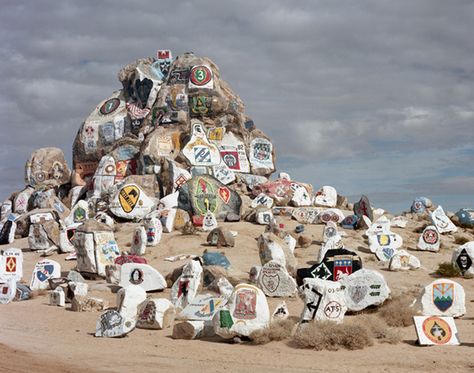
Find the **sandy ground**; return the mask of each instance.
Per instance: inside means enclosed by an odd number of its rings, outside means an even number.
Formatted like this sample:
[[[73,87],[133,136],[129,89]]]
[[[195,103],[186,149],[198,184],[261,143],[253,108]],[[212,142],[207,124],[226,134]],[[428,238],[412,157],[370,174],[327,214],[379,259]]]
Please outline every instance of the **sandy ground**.
[[[238,372],[249,371],[328,372],[438,371],[463,372],[474,371],[474,280],[456,279],[466,290],[466,315],[456,321],[462,346],[428,347],[415,346],[416,334],[413,326],[401,329],[403,341],[396,345],[376,344],[363,350],[318,351],[297,349],[288,341],[274,342],[261,346],[198,340],[192,341],[171,339],[171,329],[157,331],[137,329],[123,339],[94,338],[94,331],[99,312],[77,313],[63,308],[47,306],[48,295],[41,295],[29,301],[12,303],[0,306],[0,372],[113,372],[200,371]],[[423,267],[415,272],[388,272],[386,264],[378,263],[369,251],[361,231],[346,230],[348,236],[344,240],[346,247],[359,253],[364,260],[364,267],[379,270],[386,278],[393,293],[401,293],[424,286],[433,281],[431,274],[440,262],[449,261],[455,244],[453,236],[442,236],[443,247],[439,253],[412,252],[420,258]],[[255,238],[265,229],[261,226],[243,223],[222,223],[225,227],[239,232],[234,248],[226,248],[225,252],[232,264],[231,274],[245,281],[252,266],[260,263]],[[172,263],[162,260],[168,256],[183,253],[201,254],[205,248],[205,232],[195,236],[183,236],[178,232],[164,235],[161,243],[146,255],[148,261],[164,275],[186,261]],[[312,265],[319,249],[323,225],[308,225],[305,232],[313,236],[314,242],[308,249],[295,249],[299,267]],[[22,239],[9,246],[24,249],[24,282],[29,282],[34,263],[39,259],[38,254],[28,251],[27,239]],[[404,237],[404,249],[414,249],[419,235],[412,231],[425,223],[411,221],[406,229],[392,228]],[[89,281],[92,295],[108,299],[115,307],[115,296],[104,281]],[[115,236],[122,250],[127,250],[135,224],[122,224]],[[292,316],[299,316],[304,304],[298,297],[286,299]],[[74,267],[75,262],[65,262],[65,255],[55,255],[50,258],[61,262],[63,273]],[[157,298],[169,297],[169,289],[149,295]],[[298,223],[282,218],[288,229],[293,229]],[[281,299],[268,299],[271,311]],[[474,231],[460,231],[474,241]]]

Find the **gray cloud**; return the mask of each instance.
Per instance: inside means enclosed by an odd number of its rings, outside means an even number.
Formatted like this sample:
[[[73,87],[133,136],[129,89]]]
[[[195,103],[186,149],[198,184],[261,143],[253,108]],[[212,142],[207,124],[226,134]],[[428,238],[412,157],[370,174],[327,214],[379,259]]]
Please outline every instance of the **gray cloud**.
[[[0,118],[3,130],[0,145],[2,183],[0,187],[0,199],[23,186],[23,166],[31,151],[42,146],[59,146],[70,156],[71,143],[80,123],[99,102],[120,86],[115,76],[120,67],[138,58],[153,55],[157,48],[171,48],[175,55],[188,50],[212,58],[220,67],[222,76],[245,101],[248,113],[262,129],[272,137],[280,156],[279,164],[301,179],[317,186],[330,182],[341,191],[355,194],[367,191],[384,193],[389,189],[394,193],[426,192],[441,194],[458,193],[457,184],[470,185],[470,168],[463,169],[458,166],[474,142],[472,127],[474,115],[474,74],[472,28],[474,17],[474,5],[469,1],[457,1],[455,5],[444,1],[402,1],[392,2],[370,1],[301,1],[288,3],[281,1],[240,1],[234,4],[207,0],[198,2],[112,1],[67,1],[3,2],[0,18],[0,77],[3,89],[0,93]]]

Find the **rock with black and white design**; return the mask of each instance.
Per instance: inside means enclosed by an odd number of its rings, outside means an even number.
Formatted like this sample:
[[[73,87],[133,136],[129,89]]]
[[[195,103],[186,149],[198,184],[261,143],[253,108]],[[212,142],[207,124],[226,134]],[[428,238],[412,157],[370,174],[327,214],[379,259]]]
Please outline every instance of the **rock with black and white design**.
[[[261,137],[256,137],[250,142],[249,153],[249,158],[251,169],[251,173],[253,174],[266,176],[269,175],[275,171],[274,162],[274,152],[273,145],[268,139]]]
[[[58,286],[57,288],[49,292],[49,305],[54,306],[65,307],[65,293],[62,287]]]
[[[313,203],[316,206],[330,207],[331,208],[336,207],[337,203],[337,192],[335,188],[331,186],[322,186],[316,193],[314,198]]]
[[[390,290],[383,275],[376,271],[367,269],[362,269],[346,277],[342,278],[339,282],[343,286],[348,310],[353,311],[359,311],[374,305],[381,305],[390,295]]]
[[[264,207],[268,209],[272,207],[274,202],[272,198],[263,193],[261,193],[255,197],[252,201],[251,206],[253,208]]]
[[[146,248],[147,236],[145,228],[143,226],[139,226],[134,229],[132,239],[132,243],[131,250],[132,254],[134,254],[140,256],[144,256],[146,252]]]
[[[234,171],[229,168],[224,162],[221,162],[221,164],[212,166],[212,172],[213,176],[225,185],[227,185],[231,183],[236,180],[236,177]]]
[[[420,268],[421,264],[419,259],[415,256],[411,254],[404,250],[398,250],[391,258],[389,263],[389,267],[388,267],[390,271],[409,270],[415,270]]]
[[[454,250],[452,257],[452,264],[460,270],[463,276],[470,275],[474,275],[474,268],[473,264],[474,260],[474,240],[466,243]]]
[[[76,224],[80,224],[84,222],[88,219],[89,211],[89,207],[88,203],[84,200],[79,200],[74,206],[71,210],[69,215],[65,218],[64,222],[66,226],[70,226]]]
[[[403,240],[401,236],[392,232],[387,233],[380,233],[368,236],[369,243],[369,247],[370,251],[376,254],[377,258],[381,261],[388,261],[397,251],[403,244]]]
[[[337,227],[336,223],[332,222],[328,222],[323,229],[323,233],[322,242],[324,243],[328,241],[331,238],[337,235],[338,235]]]
[[[302,285],[299,289],[299,295],[304,304],[303,311],[300,318],[301,323],[309,322],[314,320],[319,321],[330,321],[338,323],[342,321],[347,310],[344,286],[340,284],[342,283],[313,278],[305,278]]]
[[[138,285],[146,291],[151,291],[162,290],[167,287],[166,281],[159,271],[147,264],[137,263],[124,263],[120,269],[120,281],[119,286],[124,287],[131,285]]]
[[[256,222],[259,224],[263,225],[267,225],[272,223],[274,219],[273,214],[271,209],[265,209],[259,208],[256,213]]]
[[[291,198],[290,202],[292,206],[298,207],[302,207],[311,206],[313,202],[310,191],[309,192],[307,188],[304,184],[294,183],[291,183],[291,188],[293,192],[293,196]]]
[[[171,289],[170,299],[176,309],[183,309],[193,300],[197,293],[201,284],[203,268],[199,260],[192,260],[184,266],[181,276],[176,280]]]
[[[445,213],[441,205],[440,205],[432,212],[430,212],[430,215],[433,225],[435,225],[439,233],[443,234],[444,233],[453,233],[457,232],[458,229]]]
[[[68,183],[70,179],[71,172],[65,159],[63,151],[61,149],[52,147],[41,148],[34,151],[26,163],[25,168],[25,182],[27,185],[40,187],[41,186],[46,186],[53,187]]]
[[[463,287],[456,282],[446,279],[438,279],[426,286],[423,291],[419,300],[421,304],[421,310],[423,315],[445,316],[460,317],[466,313],[465,300],[465,293]]]
[[[17,288],[16,281],[13,279],[9,279],[5,281],[4,280],[0,280],[0,304],[7,304],[13,301],[16,295]]]
[[[238,336],[243,336],[248,337],[252,332],[267,327],[270,321],[270,313],[267,301],[263,292],[258,288],[252,285],[246,284],[238,284],[235,288],[226,306],[215,314],[213,321],[215,333],[223,338],[228,339]]]
[[[214,229],[213,229],[208,235],[206,240],[208,244],[212,246],[223,247],[234,247],[235,241],[235,239],[231,232],[223,229],[223,228],[218,227]]]
[[[319,219],[318,216],[321,211],[322,210],[318,208],[304,207],[300,207],[302,208],[297,208],[292,211],[292,218],[298,221],[299,223],[304,224],[314,224],[318,223]]]
[[[30,285],[31,290],[43,290],[49,288],[49,284],[48,280],[57,278],[61,277],[61,268],[60,264],[55,261],[51,260],[44,259],[37,262],[34,268]]]
[[[257,283],[260,289],[264,292],[266,296],[275,297],[290,297],[295,295],[297,291],[297,284],[293,277],[291,277],[285,267],[279,263],[274,261],[270,261],[263,265],[259,275]]]
[[[345,217],[341,210],[336,208],[330,208],[325,210],[324,210],[319,213],[318,218],[319,223],[326,224],[330,221],[337,223],[341,223],[343,221]]]
[[[156,216],[151,216],[147,215],[143,220],[144,227],[146,232],[146,246],[154,246],[158,245],[161,240],[163,228],[160,219]]]
[[[369,228],[365,231],[365,233],[368,237],[379,234],[386,234],[391,233],[390,229],[391,225],[391,223],[389,219],[385,216],[382,216],[379,218],[374,222],[370,222]],[[368,221],[368,218],[366,216],[366,219],[363,219]]]
[[[417,249],[424,251],[438,252],[440,248],[440,234],[437,229],[435,225],[430,225],[425,227],[419,238],[417,245]]]
[[[146,294],[145,290],[141,287],[137,285],[132,284],[122,288],[117,292],[117,296],[116,300],[118,312],[128,321],[129,320],[133,321],[134,326],[137,319],[137,315],[138,307],[146,298]]]
[[[218,225],[215,215],[210,211],[208,211],[203,217],[202,228],[204,231],[209,232],[215,229]]]
[[[136,327],[142,329],[152,329],[159,330],[169,328],[173,324],[176,314],[173,304],[167,299],[147,299],[138,306],[138,315]]]
[[[132,220],[136,218],[140,219],[144,217],[153,210],[155,206],[155,202],[149,197],[145,193],[137,184],[125,184],[118,188],[117,191],[112,198],[109,208],[111,213],[115,216],[121,218]]]
[[[12,207],[13,209],[13,204],[11,200],[9,198],[2,203],[0,213],[0,223],[5,223],[10,215],[13,212]]]
[[[72,242],[74,235],[76,227],[61,227],[59,233],[59,248],[61,253],[73,253],[75,252],[75,248]]]
[[[339,234],[335,234],[337,235],[331,237],[325,242],[321,243],[321,248],[318,254],[317,260],[318,262],[322,262],[323,261],[326,254],[329,250],[337,250],[345,248],[342,239],[342,238]]]
[[[0,281],[9,281],[7,280],[21,281],[23,274],[23,254],[21,249],[14,248],[10,248],[3,251],[3,253],[0,257]]]
[[[288,307],[285,301],[283,301],[277,305],[271,317],[272,322],[277,321],[286,320],[289,316],[289,312]]]
[[[100,316],[97,322],[96,326],[96,330],[95,337],[107,337],[111,338],[118,337],[123,337],[132,331],[135,327],[135,322],[132,320],[128,320],[117,311],[115,310],[107,310]]]
[[[196,119],[191,119],[191,137],[189,141],[182,150],[182,152],[192,166],[210,166],[217,165],[222,161],[218,147],[207,139],[206,133],[202,122]]]
[[[3,224],[4,225],[0,225],[0,245],[9,244],[13,243],[15,236],[17,225],[16,221],[18,217],[14,214],[10,214],[7,219]]]

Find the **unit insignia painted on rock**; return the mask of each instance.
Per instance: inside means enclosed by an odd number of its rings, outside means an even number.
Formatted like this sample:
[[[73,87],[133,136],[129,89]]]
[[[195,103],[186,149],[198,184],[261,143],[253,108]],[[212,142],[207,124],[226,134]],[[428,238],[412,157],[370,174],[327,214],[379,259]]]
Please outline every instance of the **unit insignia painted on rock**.
[[[433,285],[433,302],[436,307],[443,312],[450,308],[452,306],[454,299],[454,285],[449,283],[440,283]]]
[[[139,199],[140,193],[140,191],[138,187],[133,185],[128,185],[121,189],[119,193],[119,201],[121,206],[124,211],[124,212],[129,213],[133,210],[137,203]]]

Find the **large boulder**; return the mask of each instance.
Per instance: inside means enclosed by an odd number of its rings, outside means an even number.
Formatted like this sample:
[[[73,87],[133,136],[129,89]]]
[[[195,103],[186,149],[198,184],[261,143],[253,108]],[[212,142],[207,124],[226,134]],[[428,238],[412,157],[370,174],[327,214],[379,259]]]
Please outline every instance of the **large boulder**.
[[[63,151],[60,149],[52,147],[41,148],[33,152],[26,164],[25,169],[25,184],[32,186],[48,186],[53,187],[68,183],[70,179],[71,172],[65,159]]]

